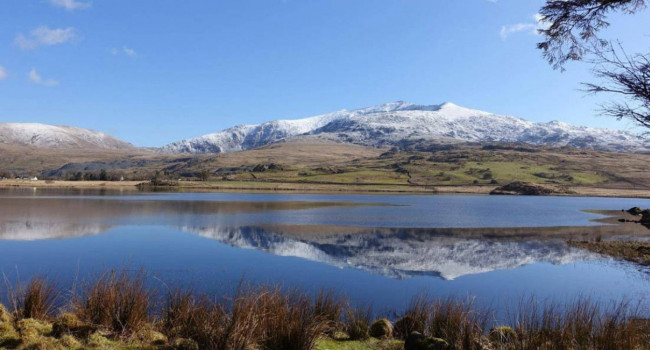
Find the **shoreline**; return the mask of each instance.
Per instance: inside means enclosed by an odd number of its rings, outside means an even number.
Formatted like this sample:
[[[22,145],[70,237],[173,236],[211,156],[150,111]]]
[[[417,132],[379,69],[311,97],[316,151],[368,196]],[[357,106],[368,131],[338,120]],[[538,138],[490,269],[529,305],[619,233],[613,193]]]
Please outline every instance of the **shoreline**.
[[[255,182],[233,181],[213,181],[209,182],[195,181],[183,181],[174,186],[150,186],[147,181],[76,181],[54,180],[6,180],[0,180],[0,188],[40,188],[63,189],[85,189],[143,191],[138,187],[144,185],[144,189],[152,191],[185,192],[228,192],[305,193],[315,193],[334,194],[338,193],[383,194],[472,194],[487,195],[498,186],[473,185],[425,186],[412,185],[350,184],[334,184]],[[636,198],[650,199],[650,189],[622,189],[599,187],[576,186],[568,188],[572,193],[567,194],[559,193],[548,195],[552,196],[603,197]]]

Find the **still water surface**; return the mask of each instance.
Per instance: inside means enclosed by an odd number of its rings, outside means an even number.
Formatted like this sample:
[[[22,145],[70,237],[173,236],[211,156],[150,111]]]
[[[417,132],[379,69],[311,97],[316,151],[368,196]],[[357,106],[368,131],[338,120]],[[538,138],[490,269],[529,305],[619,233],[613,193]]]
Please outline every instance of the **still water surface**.
[[[648,239],[650,232],[612,229],[592,220],[604,217],[584,210],[617,210],[634,206],[650,207],[650,200],[615,198],[532,197],[444,195],[430,196],[322,195],[181,193],[164,194],[27,190],[6,190],[0,193],[0,271],[24,279],[37,274],[46,275],[63,285],[111,267],[142,267],[156,277],[151,282],[162,287],[180,284],[208,292],[229,293],[239,280],[276,284],[314,291],[323,287],[336,289],[356,301],[371,303],[380,308],[402,309],[414,294],[475,296],[480,304],[501,305],[531,294],[543,299],[566,301],[582,294],[602,300],[645,297],[650,289],[650,273],[633,265],[604,258],[566,245],[566,239],[592,238],[605,232],[607,239],[612,233],[637,239]]]

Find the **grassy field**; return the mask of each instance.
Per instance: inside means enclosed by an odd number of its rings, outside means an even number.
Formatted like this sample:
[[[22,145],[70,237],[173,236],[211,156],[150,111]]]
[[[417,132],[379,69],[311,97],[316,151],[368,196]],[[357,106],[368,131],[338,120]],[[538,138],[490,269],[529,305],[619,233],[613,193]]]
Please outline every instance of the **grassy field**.
[[[55,182],[49,186],[82,187],[95,186],[118,187],[132,187],[134,183],[106,184],[61,182],[77,173],[97,175],[102,168],[112,177],[128,180],[147,181],[154,177],[166,183],[173,183],[181,189],[226,191],[230,190],[347,192],[488,193],[497,186],[515,181],[526,181],[570,190],[585,195],[649,197],[650,189],[650,172],[646,171],[650,160],[649,154],[623,154],[571,149],[555,149],[529,146],[464,144],[440,146],[427,144],[419,144],[400,149],[370,148],[346,144],[282,142],[257,149],[226,154],[198,155],[167,155],[145,150],[138,154],[117,152],[100,154],[90,152],[71,155],[61,151],[30,150],[22,155],[17,149],[0,153],[0,176],[5,173],[45,177],[50,176]],[[41,183],[24,183],[0,181],[0,186],[46,186]]]

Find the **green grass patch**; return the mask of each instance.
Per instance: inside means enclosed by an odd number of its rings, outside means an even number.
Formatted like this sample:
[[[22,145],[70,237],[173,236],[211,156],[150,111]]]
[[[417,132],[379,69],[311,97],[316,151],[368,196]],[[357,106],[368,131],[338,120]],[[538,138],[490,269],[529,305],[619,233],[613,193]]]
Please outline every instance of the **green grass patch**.
[[[316,344],[316,350],[384,350],[403,349],[403,342],[398,340],[380,340],[372,338],[368,340],[364,341],[336,340],[328,338],[320,338]]]

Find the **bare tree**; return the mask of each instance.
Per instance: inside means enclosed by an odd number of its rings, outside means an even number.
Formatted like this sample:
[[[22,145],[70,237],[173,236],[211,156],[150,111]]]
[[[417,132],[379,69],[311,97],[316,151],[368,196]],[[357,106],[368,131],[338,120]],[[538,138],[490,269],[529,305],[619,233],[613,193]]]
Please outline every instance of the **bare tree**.
[[[602,29],[609,26],[606,17],[610,12],[617,11],[628,14],[633,14],[646,5],[646,0],[547,0],[546,5],[540,9],[540,14],[547,27],[539,31],[546,39],[536,45],[542,50],[544,56],[554,68],[561,69],[567,61],[581,61],[585,55],[590,52],[592,47],[598,48],[607,46],[608,42],[597,37],[597,33]]]
[[[623,96],[623,102],[611,102],[601,106],[602,112],[607,115],[620,119],[626,118],[633,120],[636,124],[650,129],[650,55],[642,54],[628,55],[618,42],[617,45],[609,44],[603,49],[593,52],[596,58],[590,61],[595,65],[594,74],[603,82],[599,84],[593,83],[585,83],[586,91],[593,93],[611,93]]]
[[[646,7],[646,0],[547,0],[546,4],[539,12],[547,27],[539,31],[546,39],[536,45],[553,68],[564,70],[565,62],[586,60],[594,65],[594,73],[601,83],[584,83],[587,91],[593,93],[611,93],[621,97],[620,102],[613,102],[601,106],[603,113],[618,119],[628,119],[645,128],[650,128],[650,54],[627,54],[620,43],[614,45],[608,41],[598,37],[598,32],[609,25],[606,19],[609,13],[616,11],[631,15]]]

